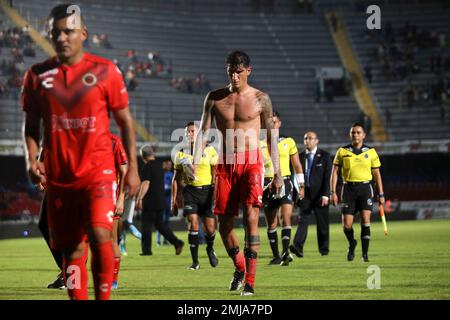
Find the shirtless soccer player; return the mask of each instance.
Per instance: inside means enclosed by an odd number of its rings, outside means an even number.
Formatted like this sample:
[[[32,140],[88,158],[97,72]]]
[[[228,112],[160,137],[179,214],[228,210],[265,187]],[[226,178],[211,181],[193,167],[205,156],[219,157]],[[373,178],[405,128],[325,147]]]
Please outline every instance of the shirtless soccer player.
[[[267,94],[249,85],[247,81],[252,70],[249,57],[245,52],[236,51],[229,54],[226,60],[227,73],[231,83],[225,87],[211,92],[206,96],[201,122],[201,131],[196,138],[194,158],[194,170],[200,161],[212,121],[216,120],[216,125],[222,136],[222,148],[216,168],[215,180],[215,201],[214,214],[218,215],[219,225],[219,231],[225,247],[235,266],[235,271],[229,289],[235,291],[243,287],[242,295],[253,295],[254,289],[257,257],[260,241],[258,226],[259,212],[262,205],[263,183],[263,162],[259,143],[260,129],[267,129],[267,138],[271,153],[275,173],[271,188],[278,192],[283,182],[279,166],[279,157],[277,145],[278,134],[276,130],[272,131],[273,127],[271,100]],[[244,253],[240,251],[238,239],[233,229],[234,219],[238,214],[239,204],[242,204],[245,229],[245,242]]]

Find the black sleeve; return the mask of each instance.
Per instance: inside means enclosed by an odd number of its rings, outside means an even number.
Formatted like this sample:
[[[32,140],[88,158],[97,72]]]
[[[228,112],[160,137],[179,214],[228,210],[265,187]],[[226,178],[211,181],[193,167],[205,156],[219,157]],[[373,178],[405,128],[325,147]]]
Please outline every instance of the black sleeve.
[[[324,196],[329,197],[330,193],[330,180],[332,168],[332,162],[330,153],[324,152],[325,164],[325,168],[324,180],[322,184],[322,196]]]
[[[152,166],[150,162],[144,166],[142,173],[142,180],[145,181],[145,180],[152,181]]]

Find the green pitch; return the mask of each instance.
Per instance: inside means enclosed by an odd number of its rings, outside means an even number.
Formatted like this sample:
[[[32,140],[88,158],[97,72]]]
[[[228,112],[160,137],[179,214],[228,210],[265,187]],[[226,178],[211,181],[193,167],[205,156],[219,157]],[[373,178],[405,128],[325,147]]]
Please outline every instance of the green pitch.
[[[261,228],[262,245],[260,250],[254,297],[245,297],[245,299],[439,299],[450,299],[450,220],[434,220],[428,221],[388,222],[390,235],[385,237],[380,223],[372,223],[372,237],[369,254],[370,263],[360,262],[361,250],[359,237],[360,227],[355,224],[355,236],[358,240],[357,254],[354,262],[346,262],[347,243],[340,225],[331,225],[330,256],[321,257],[317,250],[315,226],[310,226],[304,259],[297,258],[287,267],[267,265],[271,257],[265,229]],[[153,246],[153,256],[140,257],[140,243],[129,234],[127,238],[128,257],[123,257],[119,279],[119,289],[112,292],[112,299],[214,299],[221,300],[242,299],[237,292],[228,292],[228,285],[233,272],[232,262],[227,256],[220,239],[216,241],[216,251],[220,260],[218,268],[211,268],[207,259],[204,245],[200,246],[200,270],[192,271],[185,269],[191,263],[186,232],[177,232],[186,243],[181,256],[175,256],[173,246]],[[46,284],[52,281],[58,272],[43,239],[37,238],[25,238],[12,240],[0,240],[0,299],[67,299],[66,291],[62,290],[47,289]],[[367,285],[369,274],[366,269],[371,265],[379,266],[381,274],[381,288],[369,290]],[[238,235],[243,239],[243,230],[238,228]],[[90,288],[90,298],[94,291]]]

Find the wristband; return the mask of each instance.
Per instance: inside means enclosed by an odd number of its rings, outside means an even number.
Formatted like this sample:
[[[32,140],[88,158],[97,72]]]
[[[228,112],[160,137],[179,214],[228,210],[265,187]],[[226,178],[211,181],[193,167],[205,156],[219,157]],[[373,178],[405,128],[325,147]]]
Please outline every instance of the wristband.
[[[296,179],[299,185],[300,184],[305,183],[304,175],[303,173],[299,173],[295,175],[296,177]]]
[[[379,193],[379,197],[382,198],[384,198],[384,193]]]

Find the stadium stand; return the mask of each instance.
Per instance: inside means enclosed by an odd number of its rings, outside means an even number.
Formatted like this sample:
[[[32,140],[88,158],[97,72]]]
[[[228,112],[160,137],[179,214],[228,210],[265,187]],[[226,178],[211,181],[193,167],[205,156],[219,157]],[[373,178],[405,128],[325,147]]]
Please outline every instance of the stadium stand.
[[[167,63],[172,60],[173,77],[194,78],[199,74],[204,74],[212,87],[219,87],[226,83],[224,57],[229,51],[238,48],[248,51],[254,62],[253,84],[270,93],[275,107],[283,115],[285,132],[300,141],[304,131],[312,128],[317,130],[323,142],[338,142],[347,131],[348,123],[359,119],[360,112],[353,97],[336,97],[333,103],[314,103],[315,86],[315,68],[325,66],[342,66],[332,41],[324,17],[320,12],[307,14],[299,13],[292,6],[297,4],[291,1],[277,2],[275,13],[271,14],[264,10],[255,13],[252,5],[237,1],[242,7],[225,6],[218,1],[216,6],[202,6],[202,1],[195,1],[195,8],[187,8],[181,4],[174,10],[158,1],[150,3],[134,0],[125,5],[118,2],[97,1],[93,4],[87,1],[79,1],[91,34],[107,34],[113,47],[107,49],[90,46],[90,51],[119,61],[123,67],[127,65],[127,52],[134,49],[142,61],[149,51],[158,51]],[[162,77],[137,78],[139,83],[136,89],[130,93],[135,118],[161,141],[169,141],[172,130],[182,127],[187,119],[199,119],[205,94],[188,94],[179,92],[168,85],[169,79]],[[15,7],[25,18],[31,11],[41,22],[39,29],[43,28],[42,21],[56,1],[49,1],[37,3],[29,1],[15,1]],[[234,10],[234,15],[229,15],[229,10]]]
[[[448,98],[450,94],[450,67],[447,62],[450,57],[450,51],[447,40],[450,35],[450,24],[448,19],[450,8],[442,2],[432,2],[413,2],[393,4],[382,6],[382,30],[362,31],[361,26],[366,24],[367,14],[363,11],[357,11],[352,8],[342,8],[342,13],[361,65],[370,67],[372,76],[371,89],[376,99],[378,106],[388,123],[391,139],[397,141],[416,139],[420,140],[435,139],[450,139],[450,120],[448,108]],[[431,66],[432,57],[436,57],[441,56],[440,70]],[[442,33],[443,43],[439,44],[439,37]]]

